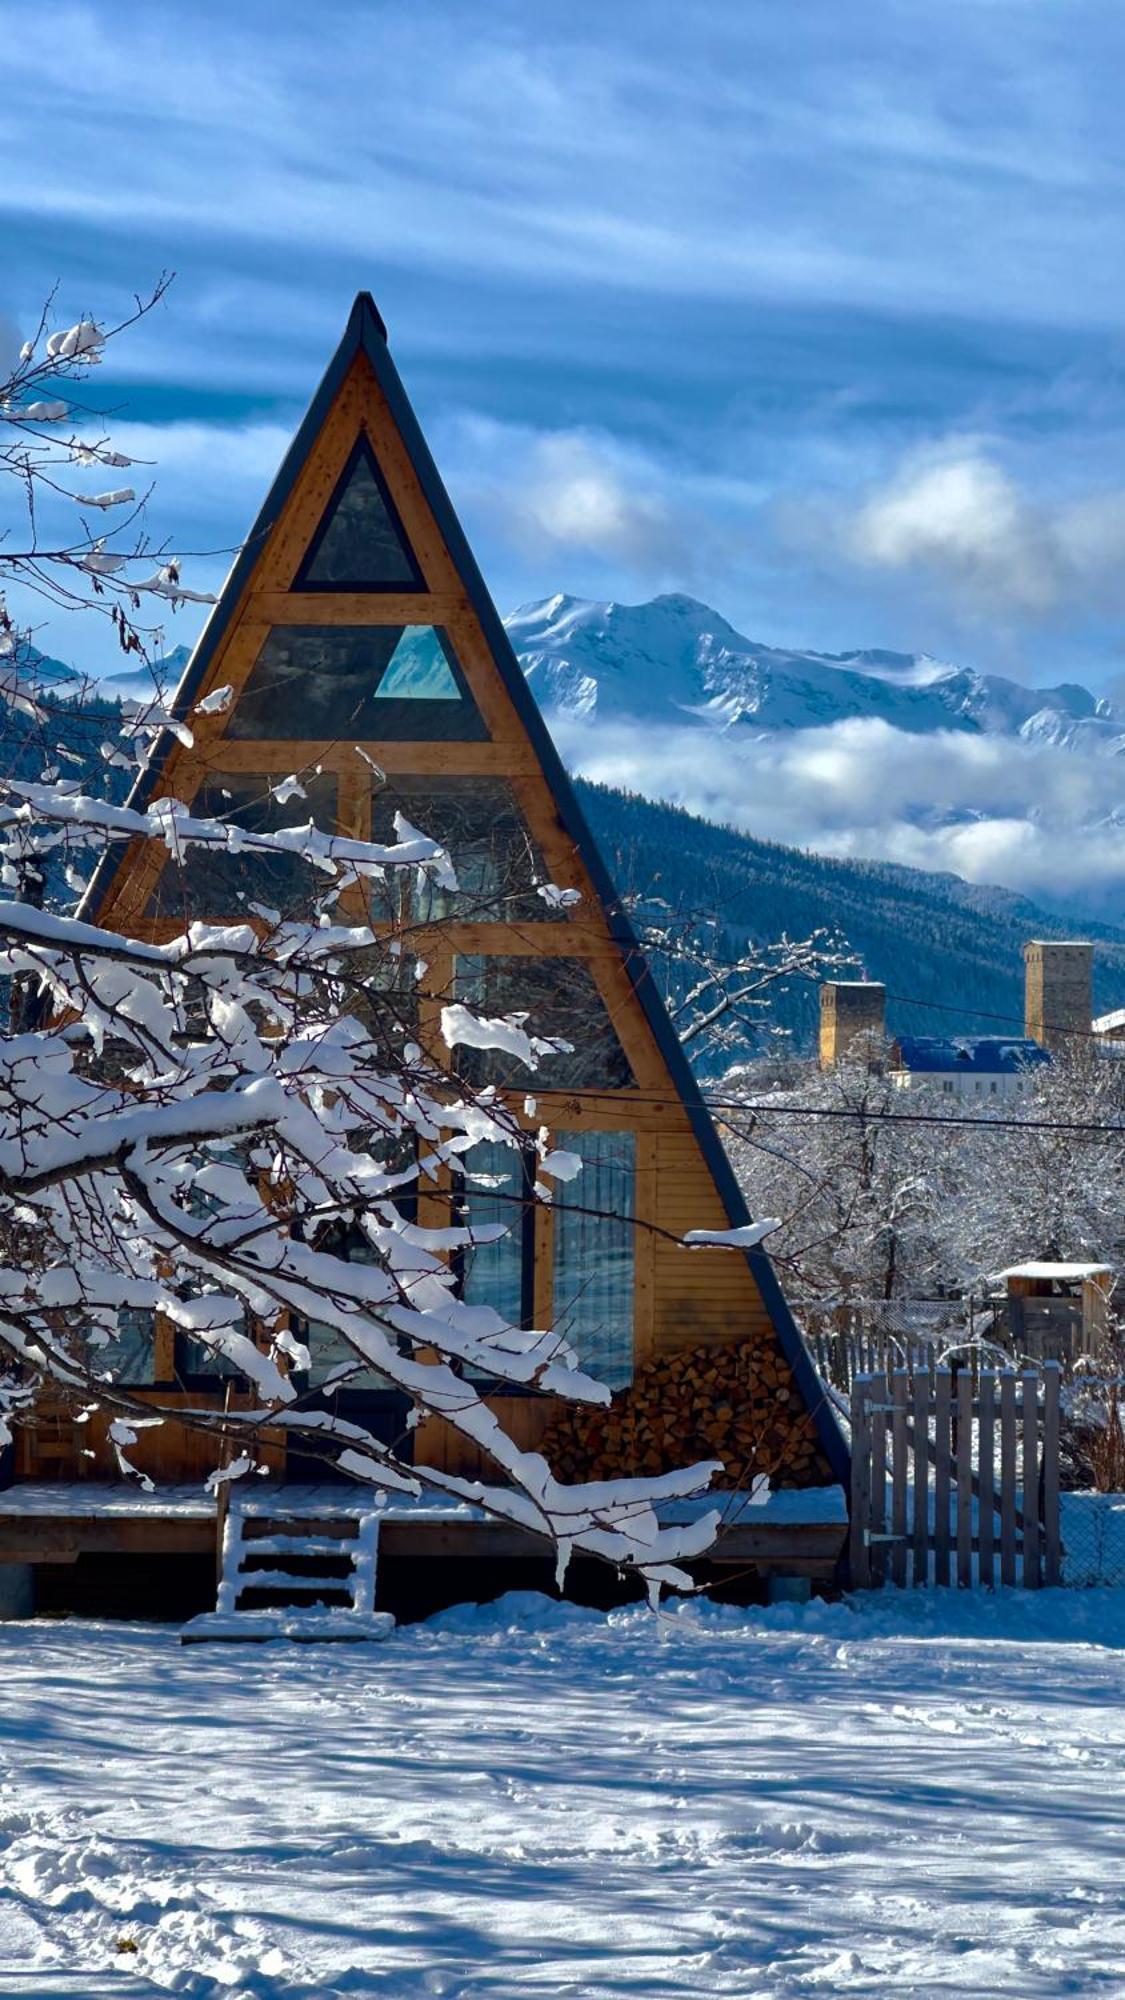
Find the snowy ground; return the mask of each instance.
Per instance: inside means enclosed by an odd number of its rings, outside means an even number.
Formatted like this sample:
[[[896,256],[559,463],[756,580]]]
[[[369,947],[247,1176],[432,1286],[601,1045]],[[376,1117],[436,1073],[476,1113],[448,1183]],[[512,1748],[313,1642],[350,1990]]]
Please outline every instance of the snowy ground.
[[[174,1630],[67,1623],[0,1626],[0,1995],[285,1997],[456,2000],[852,1994],[969,1996],[1125,1994],[1125,1593],[1072,1591],[996,1598],[937,1593],[755,1612],[714,1611],[655,1623],[641,1610],[603,1616],[520,1596],[404,1631],[382,1647],[179,1647]]]

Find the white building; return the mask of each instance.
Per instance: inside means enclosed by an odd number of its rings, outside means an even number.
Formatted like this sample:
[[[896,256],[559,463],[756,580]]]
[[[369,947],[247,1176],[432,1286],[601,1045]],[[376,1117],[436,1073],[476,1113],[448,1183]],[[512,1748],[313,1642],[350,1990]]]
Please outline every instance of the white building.
[[[1023,1038],[956,1036],[949,1037],[901,1036],[894,1041],[888,1075],[899,1089],[924,1089],[963,1099],[1010,1098],[1018,1096],[1030,1087],[1034,1070],[1051,1061],[1048,1051],[1032,1040]]]

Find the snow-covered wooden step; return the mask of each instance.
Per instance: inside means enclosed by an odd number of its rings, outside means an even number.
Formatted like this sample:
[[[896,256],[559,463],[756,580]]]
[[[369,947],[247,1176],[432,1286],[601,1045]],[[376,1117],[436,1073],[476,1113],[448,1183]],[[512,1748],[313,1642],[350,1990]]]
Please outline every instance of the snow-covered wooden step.
[[[273,1555],[305,1556],[324,1555],[333,1557],[352,1554],[359,1547],[359,1538],[357,1534],[344,1536],[317,1535],[313,1536],[281,1534],[250,1537],[243,1536],[242,1548],[244,1556]]]
[[[249,1570],[241,1568],[239,1578],[241,1591],[252,1590],[288,1591],[304,1595],[329,1591],[353,1595],[353,1576],[300,1575],[281,1570]]]
[[[234,1498],[224,1527],[222,1572],[215,1611],[190,1621],[181,1631],[181,1640],[290,1638],[310,1641],[319,1637],[331,1641],[386,1638],[395,1620],[374,1610],[378,1547],[379,1515],[359,1512],[340,1518],[340,1534],[285,1532],[290,1524],[280,1493],[275,1508],[267,1513],[257,1496],[252,1515],[244,1515]],[[306,1573],[282,1566],[286,1559],[338,1564],[342,1574]],[[258,1592],[290,1600],[270,1606],[248,1605],[242,1600]],[[305,1600],[328,1597],[336,1603],[310,1603]],[[255,1567],[263,1558],[279,1566]],[[265,1531],[246,1533],[248,1525]]]

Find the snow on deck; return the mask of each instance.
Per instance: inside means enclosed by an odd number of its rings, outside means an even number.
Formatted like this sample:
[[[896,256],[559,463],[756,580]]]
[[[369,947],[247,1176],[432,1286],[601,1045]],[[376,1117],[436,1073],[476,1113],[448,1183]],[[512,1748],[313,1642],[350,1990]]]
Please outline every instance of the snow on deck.
[[[76,1518],[105,1517],[214,1518],[215,1498],[199,1485],[167,1485],[149,1492],[135,1484],[90,1482],[73,1483],[25,1482],[0,1491],[0,1518]],[[847,1519],[847,1501],[841,1486],[753,1494],[720,1492],[660,1504],[656,1510],[661,1520],[671,1523],[687,1521],[716,1508],[727,1518],[743,1518],[751,1508],[755,1525],[834,1525]],[[346,1485],[240,1485],[233,1489],[240,1510],[248,1516],[279,1513],[296,1518],[326,1518],[349,1515],[378,1503],[371,1489],[358,1482]],[[378,1510],[382,1521],[484,1522],[490,1518],[483,1510],[439,1494],[425,1492],[418,1496],[393,1496]]]
[[[658,1622],[638,1608],[604,1615],[524,1595],[450,1613],[374,1647],[337,1648],[330,1665],[307,1648],[179,1647],[177,1631],[68,1622],[0,1626],[4,1716],[0,1802],[0,1957],[21,2000],[188,1995],[207,2000],[557,2000],[811,2000],[821,1995],[1044,2000],[1125,1992],[1125,1880],[1120,1863],[1125,1761],[1125,1594],[1094,1590],[1032,1593],[881,1593],[862,1602],[757,1611],[696,1607]]]

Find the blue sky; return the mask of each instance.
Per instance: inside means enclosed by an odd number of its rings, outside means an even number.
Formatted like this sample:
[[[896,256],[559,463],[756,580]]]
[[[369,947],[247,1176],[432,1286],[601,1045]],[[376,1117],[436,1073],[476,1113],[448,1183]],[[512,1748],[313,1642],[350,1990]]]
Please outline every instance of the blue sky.
[[[247,526],[361,286],[372,289],[390,327],[392,346],[501,608],[557,590],[634,599],[668,588],[704,596],[750,636],[778,644],[914,647],[1028,678],[1109,682],[1125,672],[1125,273],[1122,238],[1124,14],[1100,0],[863,1],[712,0],[695,8],[656,0],[402,3],[115,4],[0,10],[7,23],[0,316],[23,330],[56,280],[61,313],[111,317],[166,265],[178,273],[169,301],[119,348],[101,393],[120,413],[113,434],[159,468],[149,525],[185,549],[229,548]],[[39,636],[46,650],[101,666],[89,630],[58,621]],[[218,556],[191,562],[189,581],[213,584],[224,566]],[[193,637],[199,621],[186,612],[168,624],[169,643]]]

